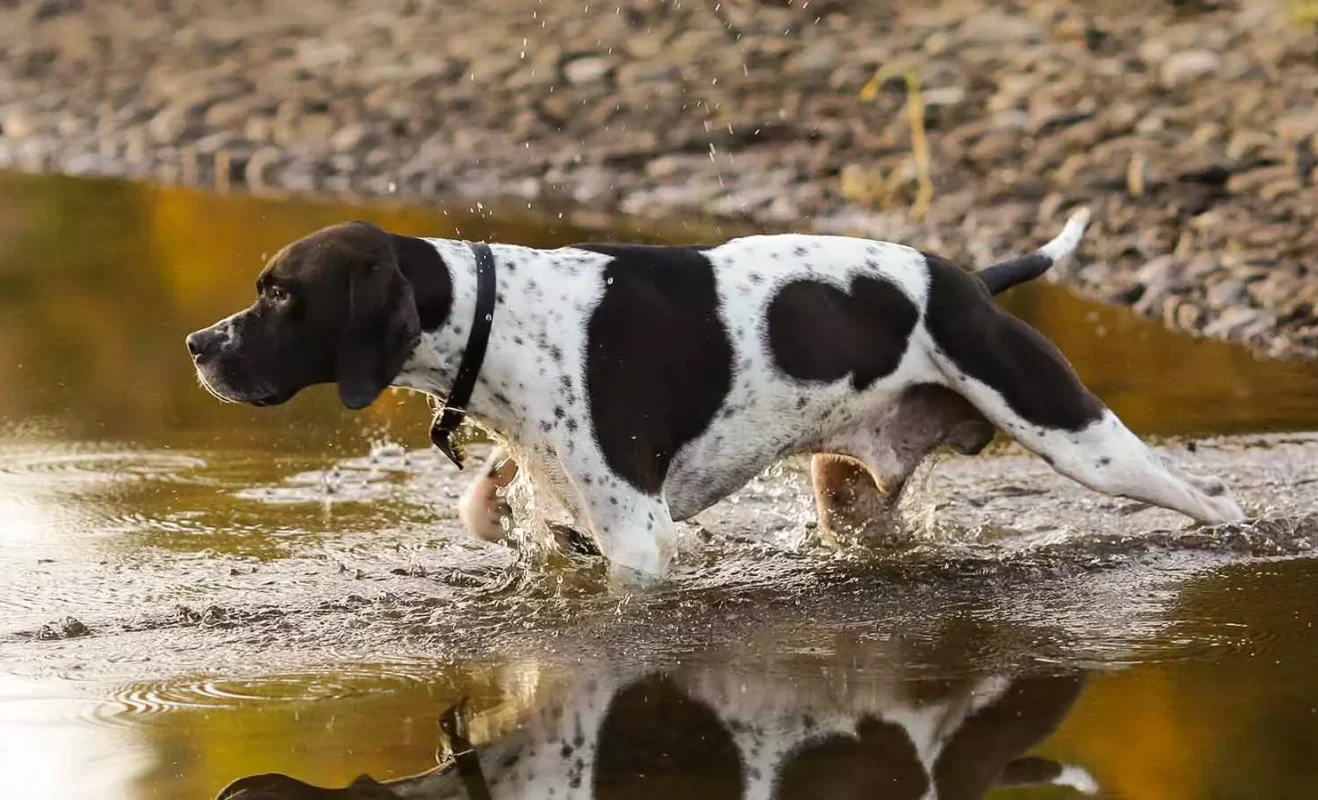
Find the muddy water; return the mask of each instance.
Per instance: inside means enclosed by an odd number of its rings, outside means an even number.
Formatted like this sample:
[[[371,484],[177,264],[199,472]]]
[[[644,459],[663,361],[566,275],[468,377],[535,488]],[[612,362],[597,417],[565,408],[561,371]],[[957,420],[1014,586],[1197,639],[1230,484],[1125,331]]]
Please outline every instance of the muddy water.
[[[604,236],[558,222],[462,209],[363,208],[199,194],[173,189],[0,175],[0,769],[8,798],[208,798],[241,777],[276,772],[322,787],[345,787],[362,773],[387,784],[352,797],[443,797],[454,777],[435,775],[441,713],[456,703],[496,796],[557,797],[592,788],[600,798],[686,791],[693,797],[919,797],[931,785],[944,797],[1064,797],[1076,786],[1123,798],[1311,797],[1318,782],[1318,640],[1312,630],[1318,574],[1318,435],[1318,372],[1310,365],[1258,361],[1236,347],[1187,340],[1043,286],[1018,291],[1006,301],[1060,344],[1090,385],[1140,432],[1165,438],[1168,456],[1227,478],[1258,522],[1216,531],[1188,530],[1178,516],[1086,492],[1009,448],[988,459],[944,458],[925,470],[907,504],[912,544],[896,553],[823,550],[810,539],[811,511],[798,464],[772,470],[689,528],[673,582],[642,596],[610,591],[591,562],[524,568],[511,552],[463,537],[451,511],[462,479],[425,447],[425,404],[399,394],[355,415],[339,409],[331,392],[312,390],[280,409],[251,409],[216,403],[194,383],[181,336],[246,302],[263,257],[297,235],[328,222],[363,217],[403,232],[552,244]],[[608,235],[706,241],[734,232],[680,227]],[[1004,778],[1068,785],[994,786]]]

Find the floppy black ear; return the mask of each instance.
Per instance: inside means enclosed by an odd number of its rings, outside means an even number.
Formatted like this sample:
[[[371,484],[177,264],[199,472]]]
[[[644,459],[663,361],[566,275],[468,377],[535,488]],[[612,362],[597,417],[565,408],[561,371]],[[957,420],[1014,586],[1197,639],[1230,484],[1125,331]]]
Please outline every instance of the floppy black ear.
[[[347,324],[338,350],[336,375],[341,401],[349,409],[359,409],[370,405],[396,377],[418,341],[421,329],[411,287],[400,271],[395,256],[359,265],[349,274],[349,296],[347,308]]]

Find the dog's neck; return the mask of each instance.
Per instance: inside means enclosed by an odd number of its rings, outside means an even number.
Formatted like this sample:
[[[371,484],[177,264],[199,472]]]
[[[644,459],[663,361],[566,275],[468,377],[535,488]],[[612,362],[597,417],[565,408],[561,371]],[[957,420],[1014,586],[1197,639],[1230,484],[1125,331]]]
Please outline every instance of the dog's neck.
[[[477,273],[474,253],[465,242],[443,239],[422,240],[437,251],[439,260],[410,258],[405,254],[412,248],[400,248],[399,267],[411,283],[424,328],[428,310],[444,303],[444,294],[448,295],[448,313],[439,325],[423,332],[419,342],[392,385],[444,398],[450,393],[464,354],[470,343],[477,297]],[[506,430],[515,422],[504,389],[511,376],[506,374],[500,330],[500,314],[506,311],[500,277],[496,274],[496,300],[488,349],[467,409],[468,416],[495,430]],[[435,271],[441,269],[448,278],[448,286],[441,278]]]

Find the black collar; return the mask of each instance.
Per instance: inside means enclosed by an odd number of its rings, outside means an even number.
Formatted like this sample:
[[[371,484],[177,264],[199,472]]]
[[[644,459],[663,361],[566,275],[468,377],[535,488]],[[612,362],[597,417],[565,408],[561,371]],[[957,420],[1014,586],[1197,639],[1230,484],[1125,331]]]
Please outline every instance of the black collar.
[[[448,749],[468,800],[491,800],[488,784],[482,770],[478,753],[465,735],[461,712],[465,703],[465,699],[446,710],[440,717],[440,727],[448,741]]]
[[[475,257],[476,267],[477,296],[471,330],[452,388],[447,398],[437,410],[430,431],[431,440],[459,469],[463,468],[464,449],[461,442],[452,440],[453,434],[466,416],[466,410],[485,356],[492,324],[496,295],[496,264],[489,246],[483,243],[468,243]]]

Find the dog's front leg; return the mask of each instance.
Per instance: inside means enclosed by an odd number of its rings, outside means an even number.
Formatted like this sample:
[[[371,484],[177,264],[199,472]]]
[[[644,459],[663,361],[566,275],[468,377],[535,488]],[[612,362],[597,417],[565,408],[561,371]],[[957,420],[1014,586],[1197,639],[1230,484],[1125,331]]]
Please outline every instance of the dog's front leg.
[[[511,509],[500,493],[511,482],[518,472],[517,464],[503,447],[494,447],[474,478],[462,493],[458,503],[458,517],[469,532],[486,541],[497,541],[503,538],[505,533],[503,519],[511,517]]]
[[[637,587],[653,584],[664,576],[677,547],[677,529],[664,498],[639,491],[607,469],[602,458],[587,465],[564,463],[565,471],[572,476],[578,501],[575,511],[578,522],[590,531],[604,556],[610,563],[610,577],[622,585]]]

